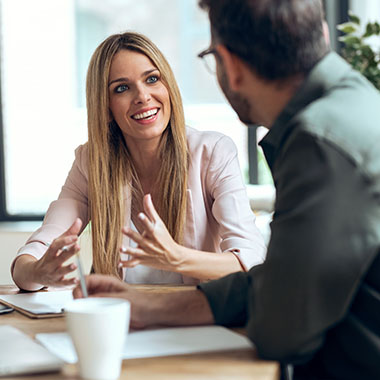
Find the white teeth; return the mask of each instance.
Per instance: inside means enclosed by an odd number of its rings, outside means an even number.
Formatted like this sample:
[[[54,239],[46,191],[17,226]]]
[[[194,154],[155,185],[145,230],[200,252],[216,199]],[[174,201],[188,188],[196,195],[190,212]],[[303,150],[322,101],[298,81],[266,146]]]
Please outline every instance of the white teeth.
[[[147,111],[143,113],[133,115],[132,118],[137,120],[149,117],[155,115],[158,111],[157,107],[156,109],[154,109]]]

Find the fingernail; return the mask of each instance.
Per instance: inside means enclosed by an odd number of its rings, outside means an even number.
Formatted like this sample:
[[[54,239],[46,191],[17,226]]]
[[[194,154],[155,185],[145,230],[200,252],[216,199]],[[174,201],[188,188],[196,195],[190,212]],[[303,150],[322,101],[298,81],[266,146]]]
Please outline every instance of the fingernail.
[[[139,219],[144,220],[145,219],[145,215],[143,213],[139,213],[138,216]]]
[[[118,265],[118,268],[122,268],[123,266],[124,265],[120,262]]]
[[[126,252],[126,248],[124,247],[122,247],[121,250],[124,254]]]

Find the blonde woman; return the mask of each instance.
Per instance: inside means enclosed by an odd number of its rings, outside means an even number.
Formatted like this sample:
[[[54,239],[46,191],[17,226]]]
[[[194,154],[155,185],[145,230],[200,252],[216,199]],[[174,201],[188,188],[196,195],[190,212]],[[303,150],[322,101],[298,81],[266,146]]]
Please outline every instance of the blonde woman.
[[[94,272],[114,275],[130,283],[182,283],[193,284],[203,280],[214,279],[236,271],[246,271],[251,267],[262,262],[265,255],[265,245],[254,221],[241,176],[235,147],[231,140],[222,134],[213,132],[200,132],[185,126],[181,97],[171,69],[163,55],[151,41],[142,35],[131,32],[109,36],[94,52],[88,69],[87,83],[88,142],[77,149],[74,163],[58,199],[50,205],[41,228],[34,233],[20,250],[11,268],[14,281],[22,289],[35,290],[45,286],[71,285],[76,279],[67,279],[66,275],[76,269],[75,264],[65,265],[65,261],[79,251],[78,237],[86,225],[91,222]]]

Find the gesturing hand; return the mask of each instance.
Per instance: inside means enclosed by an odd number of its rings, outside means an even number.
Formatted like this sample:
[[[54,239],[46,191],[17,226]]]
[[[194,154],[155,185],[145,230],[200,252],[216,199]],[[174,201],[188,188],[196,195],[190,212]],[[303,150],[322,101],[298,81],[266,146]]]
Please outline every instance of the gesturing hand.
[[[42,258],[36,261],[33,265],[32,277],[33,282],[41,284],[45,286],[65,286],[74,284],[77,282],[75,278],[69,279],[65,279],[65,275],[75,270],[76,266],[75,264],[63,265],[65,261],[78,252],[81,249],[77,243],[79,233],[82,225],[82,222],[78,217],[67,231],[66,231],[52,242]]]
[[[145,213],[140,213],[138,216],[142,223],[144,230],[142,234],[127,228],[123,228],[122,232],[131,239],[137,243],[137,248],[128,247],[121,248],[121,252],[131,255],[132,259],[125,261],[121,261],[121,265],[125,267],[133,267],[139,264],[150,266],[159,269],[173,271],[179,268],[184,258],[181,246],[174,241],[154,207],[150,194],[144,195],[143,204]]]

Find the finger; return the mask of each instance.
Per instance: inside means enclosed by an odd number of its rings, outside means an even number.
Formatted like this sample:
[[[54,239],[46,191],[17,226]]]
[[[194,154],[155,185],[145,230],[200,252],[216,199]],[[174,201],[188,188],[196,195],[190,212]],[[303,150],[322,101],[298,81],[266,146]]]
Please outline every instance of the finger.
[[[138,244],[142,244],[145,242],[145,238],[142,236],[137,232],[129,228],[125,227],[123,227],[122,230],[123,233]],[[127,247],[126,249],[128,249]]]
[[[128,287],[125,283],[118,279],[112,276],[102,275],[98,275],[90,275],[85,277],[86,282],[86,286],[89,294],[92,294],[104,292],[114,292],[123,291],[128,289]]]
[[[143,205],[145,213],[151,221],[154,224],[161,220],[154,206],[152,201],[151,194],[146,194],[143,199]]]
[[[73,297],[74,299],[83,298],[83,294],[82,289],[80,285],[81,284],[77,284],[77,285],[73,290]]]
[[[54,240],[48,249],[47,252],[48,255],[57,256],[60,254],[59,250],[63,250],[61,249],[66,246],[70,246],[78,240],[78,236],[74,235],[69,236],[61,237],[60,237]]]
[[[153,253],[157,251],[157,249],[155,245],[150,240],[145,237],[142,236],[138,233],[137,232],[127,228],[123,228],[123,233],[135,242],[144,252],[145,253],[153,252]],[[122,249],[121,253],[134,254],[138,253],[138,251],[134,251],[132,247],[129,247]]]
[[[56,264],[61,265],[67,260],[73,256],[80,251],[80,247],[76,242],[75,244],[68,246],[63,246],[56,260]]]
[[[66,286],[77,285],[79,281],[77,281],[79,280],[75,278],[65,279],[63,278],[60,283],[63,285],[61,286]]]
[[[73,235],[77,235],[80,233],[83,222],[82,221],[80,218],[76,218],[72,225],[59,237],[61,237]]]
[[[147,254],[144,250],[140,248],[128,247],[126,248],[124,248],[120,249],[120,252],[126,254],[136,257],[146,256]]]
[[[119,263],[119,267],[130,268],[136,267],[137,265],[141,264],[141,261],[138,259],[132,259],[128,260],[124,260]]]
[[[153,236],[154,232],[154,228],[155,226],[148,218],[144,213],[139,213],[138,216],[143,225],[144,230],[142,234],[142,236],[146,236],[144,235],[148,234],[151,236]]]
[[[73,263],[69,264],[70,265],[60,267],[56,272],[57,275],[61,275],[63,277],[67,274],[72,272],[77,269],[77,268],[76,264]]]

